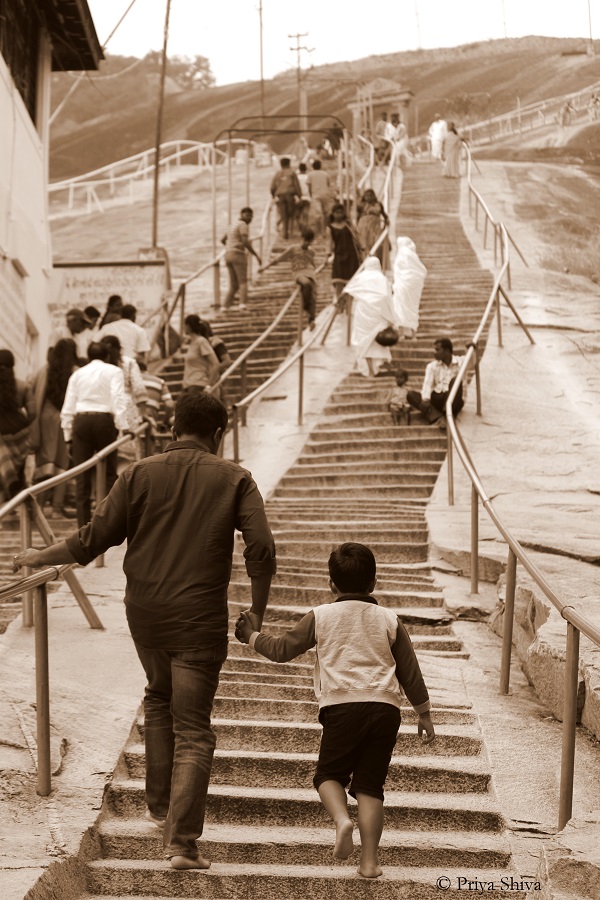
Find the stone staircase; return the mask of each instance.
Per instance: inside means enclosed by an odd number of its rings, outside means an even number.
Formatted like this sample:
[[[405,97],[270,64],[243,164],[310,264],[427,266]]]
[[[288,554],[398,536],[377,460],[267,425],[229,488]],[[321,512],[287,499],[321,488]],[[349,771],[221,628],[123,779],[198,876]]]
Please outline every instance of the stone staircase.
[[[295,287],[289,262],[283,262],[259,275],[258,280],[249,288],[248,307],[244,311],[238,308],[222,309],[211,316],[211,323],[215,334],[223,339],[233,361],[267,329]],[[298,302],[295,302],[276,328],[247,360],[247,392],[252,391],[266,381],[284,361],[297,337],[298,323]],[[160,372],[175,397],[181,388],[184,358],[182,354],[177,354]],[[242,398],[241,369],[233,373],[227,380],[224,386],[225,401],[229,406]],[[328,267],[318,278],[317,314],[333,299]],[[315,257],[318,265],[325,261],[326,251],[324,241],[316,240],[315,245]],[[276,256],[292,243],[296,243],[301,239],[297,235],[286,243],[279,239],[272,249],[272,256]],[[190,293],[188,307],[193,307],[193,293]]]
[[[414,417],[412,425],[394,427],[385,406],[391,377],[365,378],[351,373],[336,389],[299,457],[266,503],[279,557],[264,628],[279,634],[328,597],[326,562],[331,548],[343,540],[360,540],[372,546],[378,562],[377,602],[398,611],[411,634],[432,700],[437,739],[425,747],[417,737],[416,718],[410,706],[403,710],[402,723],[386,786],[386,823],[380,851],[385,876],[370,882],[356,875],[357,853],[346,864],[332,861],[333,830],[311,784],[320,736],[312,685],[314,650],[286,664],[273,664],[231,638],[229,656],[223,668],[213,719],[217,742],[202,850],[213,862],[208,872],[174,872],[162,859],[161,833],[144,820],[144,718],[137,720],[113,779],[94,836],[94,858],[87,863],[88,889],[94,900],[109,897],[275,898],[282,900],[353,900],[359,898],[418,900],[469,889],[461,878],[484,885],[486,897],[506,897],[502,878],[512,877],[510,844],[496,799],[482,733],[470,699],[467,651],[456,634],[430,565],[424,510],[445,454],[445,435]],[[434,196],[430,186],[439,173],[430,164],[415,164],[405,178],[412,202],[403,204],[401,231],[412,236],[430,273],[422,303],[422,326],[416,341],[404,341],[393,353],[398,364],[410,371],[412,384],[418,386],[436,336],[447,335],[463,348],[486,302],[492,278],[479,267],[457,219],[458,187],[444,182]],[[249,586],[238,541],[229,594],[231,635],[239,611],[249,606]],[[523,899],[524,892],[514,888],[509,896]],[[466,289],[477,280],[479,291]]]

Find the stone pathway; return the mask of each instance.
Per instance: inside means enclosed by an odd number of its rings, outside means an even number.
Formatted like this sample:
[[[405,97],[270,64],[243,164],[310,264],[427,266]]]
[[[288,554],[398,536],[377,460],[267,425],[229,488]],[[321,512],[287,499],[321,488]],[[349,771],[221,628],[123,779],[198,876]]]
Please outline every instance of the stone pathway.
[[[217,744],[203,850],[214,861],[209,872],[174,872],[163,863],[159,831],[143,821],[143,718],[135,723],[97,825],[98,857],[88,863],[88,890],[95,896],[299,898],[440,898],[440,886],[458,894],[460,877],[496,885],[486,896],[507,896],[500,879],[511,876],[510,846],[492,785],[490,764],[467,687],[468,656],[431,574],[424,510],[445,453],[445,436],[414,418],[411,427],[393,427],[385,406],[391,378],[365,379],[352,373],[337,387],[296,463],[280,481],[266,505],[278,547],[278,570],[264,627],[275,633],[293,624],[306,610],[327,599],[326,559],[332,546],[343,540],[362,540],[372,547],[378,561],[378,601],[399,611],[411,633],[433,701],[437,740],[427,748],[419,743],[413,711],[406,707],[386,790],[386,827],[382,844],[383,878],[371,883],[356,875],[357,852],[348,865],[332,862],[332,829],[311,785],[320,734],[311,684],[314,650],[287,664],[273,664],[232,640],[230,654],[223,671],[214,713]],[[422,324],[417,340],[403,342],[394,352],[395,361],[410,371],[412,384],[418,387],[436,335],[450,335],[460,352],[479,317],[492,282],[489,273],[481,270],[458,221],[458,185],[444,182],[431,164],[416,165],[408,172],[398,231],[412,236],[430,273],[422,302]],[[229,596],[231,623],[248,603],[249,588],[238,544]],[[511,889],[510,897],[523,897],[525,892]]]

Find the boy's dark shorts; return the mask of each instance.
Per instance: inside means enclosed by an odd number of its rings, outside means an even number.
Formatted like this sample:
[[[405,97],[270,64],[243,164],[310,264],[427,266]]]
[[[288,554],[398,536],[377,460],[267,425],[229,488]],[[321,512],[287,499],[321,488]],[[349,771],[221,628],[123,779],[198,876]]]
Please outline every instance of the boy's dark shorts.
[[[400,724],[400,710],[391,704],[376,702],[348,703],[323,707],[318,715],[323,729],[318,761],[313,783],[316,789],[324,782],[329,780],[338,781],[344,788],[350,783],[349,794],[354,798],[358,792],[384,800],[383,788],[387,775]]]

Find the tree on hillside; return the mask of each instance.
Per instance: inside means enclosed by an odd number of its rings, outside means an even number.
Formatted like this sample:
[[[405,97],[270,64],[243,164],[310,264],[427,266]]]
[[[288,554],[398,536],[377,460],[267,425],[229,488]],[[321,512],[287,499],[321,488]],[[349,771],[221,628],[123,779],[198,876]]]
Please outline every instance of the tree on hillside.
[[[193,57],[176,55],[168,57],[167,74],[183,89],[203,90],[215,85],[215,78],[211,70],[210,63],[206,57],[199,55]],[[144,68],[148,71],[160,71],[161,65],[161,53],[157,51],[150,51],[144,58]]]

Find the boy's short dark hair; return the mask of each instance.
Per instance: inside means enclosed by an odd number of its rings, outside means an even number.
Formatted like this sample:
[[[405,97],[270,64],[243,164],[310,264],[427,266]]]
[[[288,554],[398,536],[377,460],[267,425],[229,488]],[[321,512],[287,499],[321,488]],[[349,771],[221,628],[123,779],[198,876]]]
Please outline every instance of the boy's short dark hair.
[[[240,215],[243,215],[245,213],[251,213],[253,216],[253,208],[249,207],[243,207],[240,212]]]
[[[304,173],[307,171],[307,167],[305,163],[301,162],[299,165],[299,171],[300,173]]]
[[[372,590],[376,576],[376,563],[374,555],[370,548],[363,544],[352,542],[346,542],[335,548],[330,555],[328,563],[330,579],[337,588],[343,593],[366,593]]]
[[[450,353],[453,353],[453,346],[452,341],[448,338],[443,337],[435,340],[435,344],[440,345],[441,349]]]
[[[319,159],[315,159],[313,162],[313,169],[318,171],[319,170],[321,169],[321,162]]]
[[[405,381],[408,381],[409,377],[409,373],[407,370],[401,369],[397,369],[394,374],[395,378],[399,378],[400,377],[404,378]]]
[[[126,319],[131,321],[135,321],[137,310],[135,306],[131,304],[127,304],[122,307],[121,312],[121,318]]]
[[[219,399],[204,391],[198,386],[191,386],[180,393],[175,406],[174,429],[177,435],[189,434],[201,437],[207,437],[213,435],[218,428],[225,430],[228,420],[227,409]]]
[[[308,227],[302,231],[302,236],[305,241],[310,242],[314,241],[315,237],[315,233],[313,229]]]

